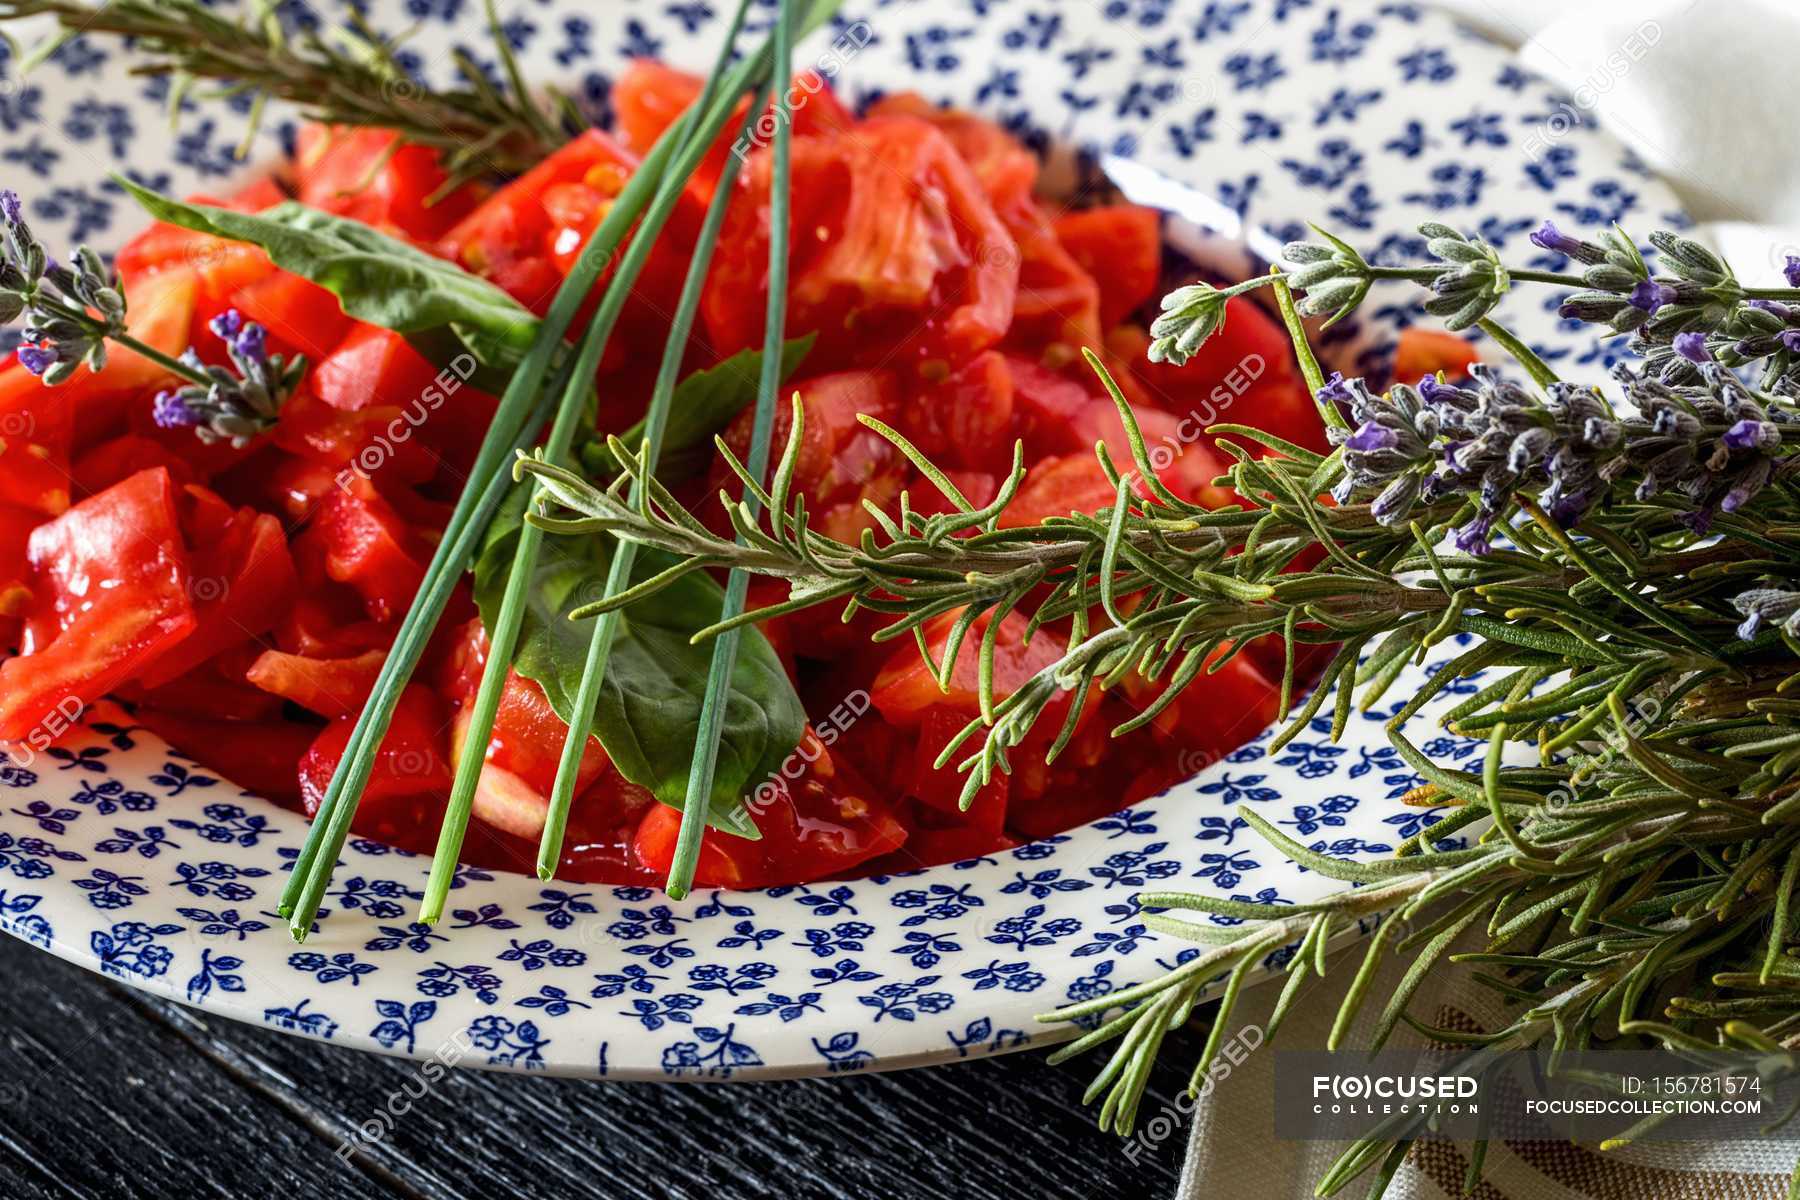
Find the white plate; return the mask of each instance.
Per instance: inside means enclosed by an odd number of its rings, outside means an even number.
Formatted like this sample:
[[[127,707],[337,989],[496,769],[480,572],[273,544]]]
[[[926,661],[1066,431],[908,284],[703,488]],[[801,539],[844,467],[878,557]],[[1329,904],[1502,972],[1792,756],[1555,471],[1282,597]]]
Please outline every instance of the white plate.
[[[303,832],[301,819],[209,775],[110,708],[65,746],[0,774],[0,927],[68,959],[211,1012],[393,1054],[586,1076],[735,1079],[915,1065],[1013,1049],[1067,1032],[1034,1024],[1033,1014],[1152,977],[1192,950],[1146,933],[1133,896],[1143,887],[1179,887],[1285,905],[1333,887],[1259,842],[1238,815],[1251,806],[1308,844],[1352,858],[1380,854],[1440,815],[1397,802],[1419,780],[1389,749],[1376,717],[1356,720],[1341,746],[1309,734],[1271,760],[1258,739],[1164,796],[1079,830],[994,857],[892,878],[670,900],[647,890],[541,884],[520,875],[463,871],[445,924],[432,931],[409,924],[427,863],[370,842],[351,843],[311,941],[296,948],[271,910]],[[1172,196],[1183,214],[1254,247],[1278,244],[1313,219],[1394,261],[1420,253],[1414,226],[1427,217],[1478,230],[1518,260],[1542,258],[1524,238],[1546,216],[1574,229],[1619,219],[1637,228],[1680,223],[1674,200],[1602,133],[1568,124],[1558,96],[1509,65],[1506,54],[1413,4],[1324,5],[1308,0],[852,3],[871,40],[841,79],[848,93],[912,88],[1117,159],[1114,173],[1140,195]],[[35,75],[0,83],[0,158],[47,239],[115,247],[143,220],[104,178],[116,168],[179,194],[232,175],[243,116],[215,103],[195,108],[169,133],[159,86],[126,75],[132,58],[115,42],[76,39]],[[729,10],[727,3],[502,3],[531,76],[569,82],[595,102],[629,55],[656,55],[690,67],[705,63]],[[450,44],[482,47],[476,0],[399,0],[369,5],[378,28],[423,22],[416,49],[427,75],[443,76]],[[1502,314],[1552,361],[1598,373],[1604,352],[1587,331],[1562,327],[1544,295],[1526,295]],[[1372,298],[1353,366],[1380,371],[1396,331],[1420,315],[1418,291],[1401,286]],[[1429,710],[1412,733],[1438,761],[1468,763],[1473,743],[1428,732]],[[261,139],[266,159],[292,127],[283,113]],[[1411,675],[1390,694],[1409,696],[1423,676]]]

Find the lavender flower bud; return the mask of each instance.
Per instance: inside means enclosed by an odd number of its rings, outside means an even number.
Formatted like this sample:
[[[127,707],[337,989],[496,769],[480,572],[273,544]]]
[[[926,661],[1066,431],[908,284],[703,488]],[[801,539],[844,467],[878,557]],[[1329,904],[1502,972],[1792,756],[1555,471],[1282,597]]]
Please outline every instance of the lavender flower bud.
[[[1725,445],[1731,449],[1765,451],[1774,449],[1782,443],[1782,436],[1779,427],[1770,422],[1746,418],[1737,422],[1727,430],[1722,439]]]
[[[1698,364],[1710,363],[1714,360],[1707,347],[1704,334],[1696,331],[1677,334],[1673,340],[1673,347],[1678,354],[1689,361]]]
[[[1747,641],[1753,639],[1765,625],[1779,624],[1792,636],[1800,636],[1800,592],[1771,588],[1758,588],[1745,591],[1732,600],[1732,605],[1746,618],[1737,628],[1737,637]]]
[[[1634,307],[1652,315],[1665,305],[1674,301],[1677,295],[1675,288],[1652,280],[1643,280],[1632,289],[1629,296],[1629,303]]]
[[[242,316],[234,307],[214,316],[208,323],[209,329],[220,339],[228,341],[238,334],[243,324]]]
[[[60,359],[60,354],[54,346],[41,346],[22,344],[17,349],[17,359],[25,369],[35,376],[42,377],[54,367]]]
[[[1562,233],[1551,221],[1546,220],[1540,228],[1532,233],[1529,240],[1540,248],[1567,256],[1587,264],[1596,264],[1605,260],[1605,252],[1602,247]]]
[[[1459,551],[1474,556],[1481,556],[1490,552],[1492,548],[1490,538],[1495,516],[1492,512],[1483,511],[1467,524],[1459,528],[1456,533],[1455,544]]]
[[[156,426],[163,428],[184,428],[198,425],[201,419],[178,394],[167,391],[159,391],[154,399],[152,415]]]
[[[1395,432],[1373,421],[1369,421],[1360,426],[1343,443],[1346,449],[1364,452],[1369,452],[1393,448],[1398,444],[1399,438]]]
[[[237,333],[231,344],[233,352],[246,359],[261,361],[266,358],[266,332],[260,324],[248,323]]]
[[[16,192],[10,189],[2,189],[0,193],[0,214],[8,224],[16,226],[22,223],[23,218],[21,201]]]
[[[1789,287],[1800,288],[1800,256],[1788,255],[1786,259],[1783,273]]]

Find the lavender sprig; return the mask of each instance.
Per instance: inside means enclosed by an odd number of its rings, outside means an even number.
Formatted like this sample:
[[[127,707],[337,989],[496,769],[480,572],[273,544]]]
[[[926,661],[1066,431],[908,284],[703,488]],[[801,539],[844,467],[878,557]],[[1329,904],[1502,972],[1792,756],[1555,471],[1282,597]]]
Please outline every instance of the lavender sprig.
[[[205,377],[206,383],[190,382],[176,389],[160,391],[154,399],[153,419],[164,428],[191,427],[203,443],[227,440],[238,447],[274,426],[284,399],[296,389],[305,361],[298,356],[290,363],[267,350],[265,329],[256,323],[244,321],[237,310],[230,309],[209,321],[209,329],[224,342],[234,370],[202,362],[192,348],[184,351],[181,361]]]
[[[1375,282],[1401,280],[1424,285],[1433,293],[1424,307],[1450,330],[1463,330],[1485,321],[1517,283],[1545,284],[1570,289],[1558,308],[1562,316],[1631,336],[1630,351],[1643,358],[1650,373],[1671,385],[1698,386],[1702,361],[1733,368],[1762,363],[1762,389],[1800,396],[1800,258],[1786,272],[1788,288],[1746,288],[1723,259],[1692,239],[1664,229],[1649,236],[1663,270],[1654,274],[1634,240],[1616,226],[1591,239],[1572,236],[1548,221],[1530,235],[1533,245],[1569,259],[1570,271],[1550,271],[1511,265],[1483,238],[1432,221],[1419,227],[1433,264],[1393,267],[1372,265],[1355,247],[1320,229],[1321,242],[1296,241],[1282,249],[1286,283],[1299,294],[1300,313],[1339,321],[1359,307]],[[1268,275],[1223,288],[1201,282],[1170,292],[1152,329],[1151,359],[1181,365],[1224,324],[1225,300],[1271,282]],[[1703,359],[1682,351],[1681,337],[1696,334],[1707,351]]]
[[[24,319],[23,339],[16,356],[24,368],[52,387],[69,381],[83,363],[95,373],[107,366],[108,343],[116,343],[158,364],[186,383],[156,396],[152,415],[163,427],[193,427],[202,441],[230,440],[238,446],[272,426],[285,400],[296,389],[306,362],[298,356],[291,362],[267,351],[265,331],[233,310],[213,319],[211,330],[225,342],[232,369],[204,363],[191,347],[175,358],[133,336],[127,328],[127,298],[118,278],[87,245],[75,248],[72,267],[54,262],[27,223],[19,197],[12,190],[0,190],[0,325]]]
[[[1598,390],[1565,383],[1553,385],[1543,398],[1483,364],[1472,368],[1472,387],[1446,385],[1431,377],[1377,395],[1360,380],[1334,385],[1348,396],[1354,429],[1328,432],[1344,450],[1345,472],[1333,493],[1340,503],[1371,496],[1370,515],[1386,527],[1404,526],[1415,505],[1460,495],[1475,504],[1475,515],[1457,531],[1457,547],[1478,556],[1491,550],[1491,535],[1523,489],[1536,492],[1537,501],[1561,527],[1572,528],[1611,493],[1612,485],[1630,470],[1638,478],[1633,497],[1643,502],[1664,491],[1679,491],[1687,503],[1680,517],[1695,533],[1705,533],[1718,512],[1736,512],[1775,478],[1785,423],[1795,433],[1793,413],[1772,396],[1760,396],[1718,364],[1705,365],[1700,385],[1676,387],[1621,366],[1615,373],[1629,403],[1617,412]]]

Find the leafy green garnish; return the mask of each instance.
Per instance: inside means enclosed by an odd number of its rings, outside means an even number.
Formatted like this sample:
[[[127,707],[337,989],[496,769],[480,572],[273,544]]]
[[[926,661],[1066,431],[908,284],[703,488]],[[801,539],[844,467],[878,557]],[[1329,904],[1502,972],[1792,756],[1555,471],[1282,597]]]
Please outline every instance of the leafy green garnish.
[[[539,325],[537,317],[497,286],[461,268],[362,223],[288,201],[256,215],[172,199],[118,176],[114,179],[156,219],[188,229],[261,247],[276,265],[332,292],[347,315],[404,335],[437,363],[447,361],[463,348],[491,371],[506,371],[517,365],[530,347]]]
[[[591,728],[620,772],[670,806],[682,807],[712,649],[692,644],[692,634],[716,621],[724,592],[710,577],[698,571],[623,612]],[[587,659],[592,621],[571,621],[566,613],[602,596],[614,545],[609,535],[548,536],[544,538],[517,646],[514,670],[542,685],[553,709],[567,720]],[[757,837],[753,823],[732,819],[742,797],[778,768],[803,735],[804,710],[776,653],[759,631],[746,635],[731,680],[718,770],[709,803],[708,822],[740,836]],[[535,486],[529,481],[514,488],[492,523],[475,562],[473,591],[484,625],[497,616],[525,507]],[[674,564],[672,556],[640,548],[631,578],[635,585]]]
[[[747,349],[711,367],[693,371],[679,382],[674,391],[656,476],[667,484],[698,474],[711,460],[714,436],[754,399],[763,356],[761,351]],[[580,452],[583,468],[594,477],[614,476],[623,469],[614,459],[602,437],[584,444]],[[780,375],[783,380],[791,377],[817,340],[814,332],[784,342]],[[618,437],[625,446],[635,449],[644,436],[646,422],[641,420]]]

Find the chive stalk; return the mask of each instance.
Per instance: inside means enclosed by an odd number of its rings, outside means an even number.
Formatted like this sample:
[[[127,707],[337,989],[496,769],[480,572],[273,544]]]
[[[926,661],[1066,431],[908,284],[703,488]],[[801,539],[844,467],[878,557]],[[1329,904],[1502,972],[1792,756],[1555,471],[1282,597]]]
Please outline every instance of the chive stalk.
[[[728,158],[700,231],[673,319],[646,416],[642,446],[645,473],[654,474],[659,460],[673,396],[708,272],[743,159],[734,154]],[[619,609],[609,609],[596,618],[581,679],[574,701],[538,851],[537,872],[541,880],[552,880],[559,863],[580,766],[621,615]],[[612,600],[628,587],[638,547],[636,542],[616,541],[602,603]],[[744,121],[743,132],[752,130],[769,93],[767,85],[756,94]],[[635,507],[647,502],[648,492],[635,475],[628,498]]]
[[[706,86],[681,119],[678,147],[657,183],[657,189],[607,287],[600,306],[582,338],[578,362],[543,451],[546,460],[554,463],[566,458],[588,404],[594,374],[629,293],[690,179],[735,107],[743,87],[726,87],[727,71],[734,38],[748,9],[745,2],[739,9]],[[480,748],[488,742],[525,613],[527,592],[533,581],[545,532],[527,521],[521,528],[510,573],[493,629],[488,630],[489,653],[465,731],[465,746]],[[467,829],[485,755],[471,751],[460,756],[420,911],[419,922],[429,925],[440,920]]]
[[[782,347],[786,325],[792,113],[777,104],[770,192],[770,244],[765,339],[747,466],[750,478],[761,482],[767,470],[777,391],[782,379]],[[735,668],[741,629],[735,626],[719,635],[714,645],[679,832],[666,889],[675,900],[688,895],[697,862],[716,771],[728,685]],[[773,34],[773,78],[786,79],[792,67],[793,0],[779,0]],[[729,620],[744,611],[749,575],[735,568],[728,577],[720,620]],[[755,489],[747,488],[744,501],[753,517],[758,510]]]

